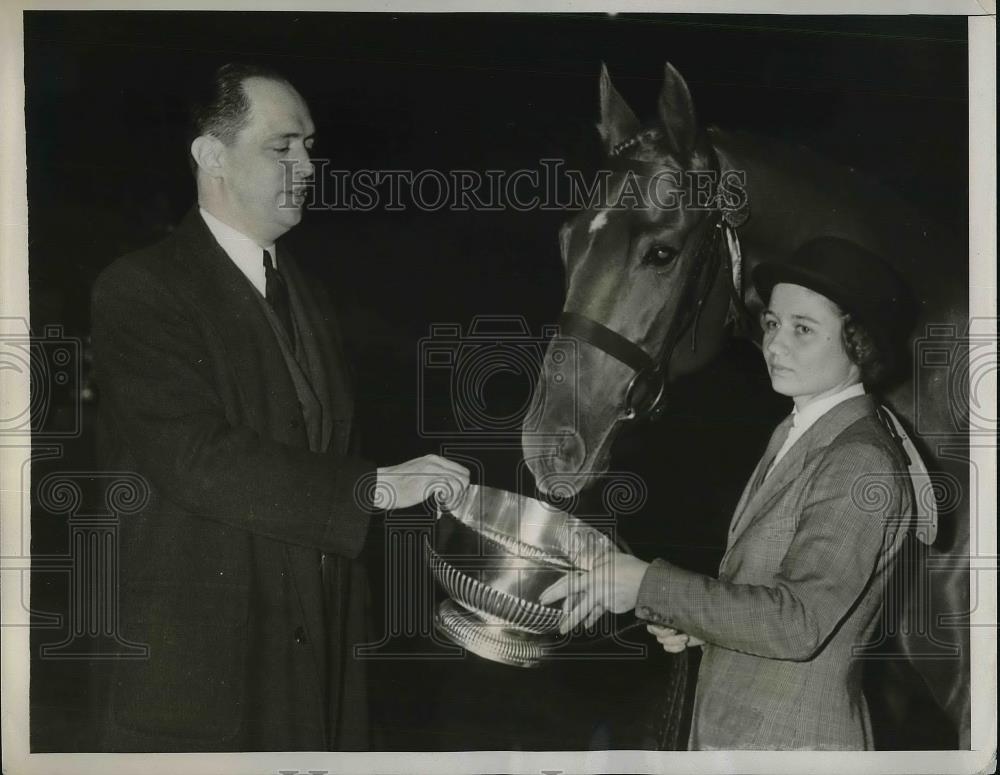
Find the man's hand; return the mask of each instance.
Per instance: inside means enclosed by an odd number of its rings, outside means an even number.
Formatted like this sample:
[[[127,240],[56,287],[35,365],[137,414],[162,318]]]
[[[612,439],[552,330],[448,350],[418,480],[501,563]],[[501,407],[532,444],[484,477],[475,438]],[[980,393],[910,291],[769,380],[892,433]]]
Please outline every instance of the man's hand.
[[[375,507],[379,509],[405,508],[422,502],[433,495],[442,507],[448,509],[455,507],[461,500],[469,483],[470,475],[469,470],[460,464],[437,455],[430,454],[392,466],[377,468],[377,482],[373,498]]]
[[[677,653],[682,652],[686,648],[704,645],[705,641],[689,635],[670,627],[655,625],[647,625],[647,631],[655,636],[657,640],[663,647],[666,652],[671,653]]]
[[[564,598],[564,615],[560,625],[560,632],[565,634],[583,621],[587,627],[593,626],[606,610],[622,614],[635,607],[641,582],[649,564],[631,555],[609,550],[596,558],[591,571],[569,573],[545,590],[540,597],[540,602],[546,605]]]

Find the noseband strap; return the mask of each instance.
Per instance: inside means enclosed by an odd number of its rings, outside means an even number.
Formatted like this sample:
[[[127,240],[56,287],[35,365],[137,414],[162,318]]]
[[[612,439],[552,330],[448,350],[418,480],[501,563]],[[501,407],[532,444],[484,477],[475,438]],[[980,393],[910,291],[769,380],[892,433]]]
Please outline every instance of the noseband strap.
[[[683,249],[682,254],[689,252],[693,254],[694,271],[685,282],[679,305],[682,314],[674,318],[656,357],[651,356],[637,344],[599,322],[579,313],[564,311],[559,320],[561,334],[586,342],[628,366],[635,372],[626,389],[624,413],[620,419],[628,421],[642,417],[655,418],[663,409],[667,368],[675,348],[684,332],[691,329],[692,349],[696,347],[696,333],[701,312],[720,266],[721,212],[715,211],[702,221]],[[641,407],[634,405],[634,392],[639,381],[645,381],[650,399]]]
[[[656,364],[651,356],[639,346],[615,331],[592,319],[578,313],[566,311],[561,314],[559,321],[560,331],[563,336],[570,336],[590,344],[628,366],[638,373],[654,368]]]

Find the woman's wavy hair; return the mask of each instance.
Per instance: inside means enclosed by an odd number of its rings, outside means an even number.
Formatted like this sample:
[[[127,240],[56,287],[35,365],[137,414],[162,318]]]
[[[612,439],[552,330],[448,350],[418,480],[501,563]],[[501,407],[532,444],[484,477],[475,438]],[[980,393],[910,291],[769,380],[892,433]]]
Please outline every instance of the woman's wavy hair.
[[[862,382],[868,387],[877,388],[884,388],[892,384],[899,376],[904,360],[896,350],[884,342],[879,342],[865,325],[849,312],[844,311],[842,319],[842,329],[841,333],[842,343],[849,358],[859,368]]]

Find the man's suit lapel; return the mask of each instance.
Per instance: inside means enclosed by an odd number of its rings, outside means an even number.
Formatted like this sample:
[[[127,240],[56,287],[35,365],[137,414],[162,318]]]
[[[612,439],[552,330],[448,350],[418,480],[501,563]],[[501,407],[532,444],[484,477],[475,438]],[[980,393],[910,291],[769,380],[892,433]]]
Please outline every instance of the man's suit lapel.
[[[195,207],[188,214],[177,228],[177,260],[182,266],[182,276],[202,313],[213,323],[213,329],[221,341],[238,388],[253,416],[246,418],[247,422],[263,429],[274,439],[293,444],[305,430],[293,427],[290,420],[299,414],[297,395],[274,331],[261,306],[258,292],[217,243]]]
[[[308,286],[287,248],[278,242],[278,261],[287,284],[299,331],[300,358],[308,364],[308,377],[321,409],[321,448],[341,455],[347,451],[347,443],[353,411],[353,399],[339,338],[339,333],[332,306],[324,301],[322,289]],[[351,572],[351,560],[333,555],[322,556],[322,583],[328,591],[332,583],[338,592],[332,595],[314,583],[317,577],[308,563],[315,557],[315,550],[290,544],[286,546],[304,610],[324,610],[316,607],[316,597],[326,607],[327,621],[339,621],[344,615],[350,590],[343,583],[343,577]],[[340,675],[341,669],[336,662],[339,651],[337,642],[327,642],[325,638],[316,640],[325,644],[323,652],[317,656],[331,661],[323,667],[329,673]]]
[[[752,492],[752,485],[760,466],[767,464],[765,460],[760,461],[754,475],[745,489],[733,519],[734,528],[730,536],[730,546],[735,543],[743,532],[760,517],[768,512],[769,503],[801,474],[805,462],[813,452],[826,446],[847,427],[865,415],[874,411],[874,402],[866,395],[846,400],[833,408],[820,418],[793,444],[756,491]]]
[[[340,366],[345,363],[341,348],[336,321],[330,318],[332,309],[317,304],[288,249],[279,243],[278,250],[279,263],[285,276],[300,327],[300,343],[310,366],[310,376],[316,396],[322,407],[322,433],[325,450],[331,443],[335,452],[344,452],[338,446],[334,427],[348,425],[353,415],[353,397],[349,378]]]
[[[177,260],[183,264],[182,275],[186,280],[191,295],[214,324],[214,328],[221,340],[237,385],[256,420],[273,440],[306,445],[304,423],[297,422],[297,431],[293,430],[290,421],[301,416],[297,393],[274,329],[268,320],[257,291],[217,243],[195,207],[177,228]],[[285,548],[302,608],[304,623],[316,650],[318,674],[325,683],[325,629],[321,614],[324,605],[320,573],[320,555],[319,550],[286,543]]]

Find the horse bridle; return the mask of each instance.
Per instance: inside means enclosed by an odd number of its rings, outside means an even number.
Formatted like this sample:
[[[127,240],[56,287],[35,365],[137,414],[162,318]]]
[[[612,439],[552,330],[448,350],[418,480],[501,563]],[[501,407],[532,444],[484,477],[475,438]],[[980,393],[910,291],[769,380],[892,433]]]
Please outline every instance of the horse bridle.
[[[584,341],[629,367],[635,372],[626,389],[624,414],[618,419],[625,421],[657,418],[664,408],[667,370],[677,345],[684,333],[690,328],[692,352],[696,349],[698,322],[718,273],[724,264],[733,281],[730,285],[732,307],[744,313],[738,258],[734,258],[732,247],[735,241],[735,228],[719,206],[713,210],[695,227],[695,231],[686,242],[677,260],[681,260],[692,253],[696,271],[689,273],[678,303],[679,314],[674,317],[656,357],[651,356],[639,345],[601,323],[581,313],[564,310],[559,319],[560,333]],[[654,396],[639,407],[635,405],[635,390],[642,383],[647,383],[647,396]],[[725,230],[729,245],[720,249]]]

